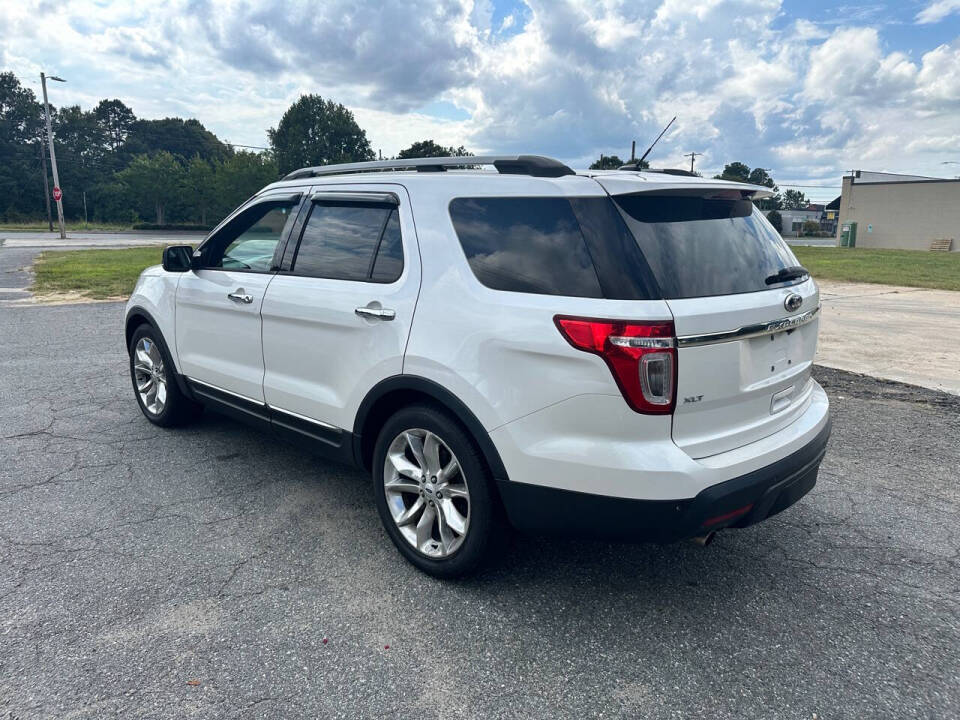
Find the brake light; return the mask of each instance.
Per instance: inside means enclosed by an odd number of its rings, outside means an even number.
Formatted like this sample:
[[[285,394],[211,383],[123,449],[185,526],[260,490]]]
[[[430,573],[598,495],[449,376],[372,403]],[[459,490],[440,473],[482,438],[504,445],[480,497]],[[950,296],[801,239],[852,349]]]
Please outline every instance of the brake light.
[[[598,355],[604,359],[628,404],[636,412],[651,414],[671,414],[675,406],[677,359],[674,326],[672,322],[632,322],[558,316],[553,319],[562,335],[576,349]]]

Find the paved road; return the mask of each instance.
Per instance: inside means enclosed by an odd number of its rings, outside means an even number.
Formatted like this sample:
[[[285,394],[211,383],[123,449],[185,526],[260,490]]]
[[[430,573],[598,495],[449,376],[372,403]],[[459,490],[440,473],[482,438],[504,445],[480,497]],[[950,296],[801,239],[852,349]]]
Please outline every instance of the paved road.
[[[833,236],[824,238],[810,237],[784,237],[789,245],[794,246],[837,247],[837,239]]]
[[[706,550],[687,543],[663,547],[519,538],[494,568],[474,580],[449,584],[426,578],[401,561],[380,528],[366,479],[349,468],[328,464],[213,415],[180,432],[156,429],[139,416],[125,371],[118,304],[6,307],[0,314],[0,718],[358,718],[564,718],[609,717],[692,718],[943,718],[960,716],[960,490],[957,483],[960,401],[955,397],[825,370],[820,373],[835,406],[835,431],[817,488],[800,504],[756,528],[723,534]]]
[[[828,366],[912,384],[960,395],[960,292],[873,284],[819,281],[823,309],[816,362]]]
[[[183,232],[128,231],[120,232],[67,232],[67,239],[61,239],[58,233],[23,231],[8,231],[0,230],[0,247],[15,248],[63,249],[98,247],[129,247],[149,245],[184,244],[196,244],[205,237],[205,233]]]

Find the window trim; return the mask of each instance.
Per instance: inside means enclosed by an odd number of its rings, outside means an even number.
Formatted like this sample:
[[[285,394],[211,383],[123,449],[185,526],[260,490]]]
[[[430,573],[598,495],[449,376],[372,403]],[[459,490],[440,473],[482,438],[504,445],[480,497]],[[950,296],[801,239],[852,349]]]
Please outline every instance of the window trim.
[[[401,281],[407,268],[407,247],[404,237],[399,199],[395,192],[379,192],[323,191],[310,194],[310,203],[304,203],[304,217],[298,228],[294,226],[298,233],[289,262],[289,267],[283,267],[277,272],[285,276],[342,282],[362,283],[381,285],[392,285]],[[372,252],[365,279],[349,279],[308,274],[296,271],[296,264],[305,231],[316,205],[333,206],[355,204],[373,207],[386,206],[387,212],[381,225],[375,246]],[[396,212],[401,234],[401,245],[403,253],[403,266],[397,280],[387,281],[374,280],[372,274],[385,232],[391,215]],[[286,265],[286,248],[284,254],[284,265]],[[298,216],[297,223],[301,220]]]
[[[310,197],[311,202],[316,203],[328,202],[339,203],[380,204],[399,206],[399,199],[395,192],[365,192],[333,191],[325,190],[312,193]]]

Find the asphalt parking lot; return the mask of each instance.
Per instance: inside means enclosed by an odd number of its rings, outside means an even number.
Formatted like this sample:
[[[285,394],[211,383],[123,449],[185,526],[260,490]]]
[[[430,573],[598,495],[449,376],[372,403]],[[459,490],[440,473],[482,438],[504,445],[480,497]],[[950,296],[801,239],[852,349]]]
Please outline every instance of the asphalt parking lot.
[[[473,580],[447,584],[424,576],[402,561],[380,528],[367,480],[352,469],[332,465],[211,414],[187,430],[165,431],[151,426],[137,410],[127,376],[119,304],[0,307],[0,718],[267,718],[336,717],[461,718],[703,717],[720,718],[943,718],[960,716],[960,443],[960,398],[826,369],[817,372],[834,402],[834,432],[818,485],[804,501],[762,525],[723,534],[705,550],[688,543],[661,547],[517,538],[497,565]]]

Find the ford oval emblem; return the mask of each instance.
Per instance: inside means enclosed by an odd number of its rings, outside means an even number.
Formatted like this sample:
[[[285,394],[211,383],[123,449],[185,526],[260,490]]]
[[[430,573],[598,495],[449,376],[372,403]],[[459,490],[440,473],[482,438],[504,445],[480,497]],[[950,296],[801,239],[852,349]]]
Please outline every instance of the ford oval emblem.
[[[798,310],[801,306],[803,302],[803,298],[798,294],[792,293],[786,297],[784,301],[784,306],[787,311],[792,312]]]

